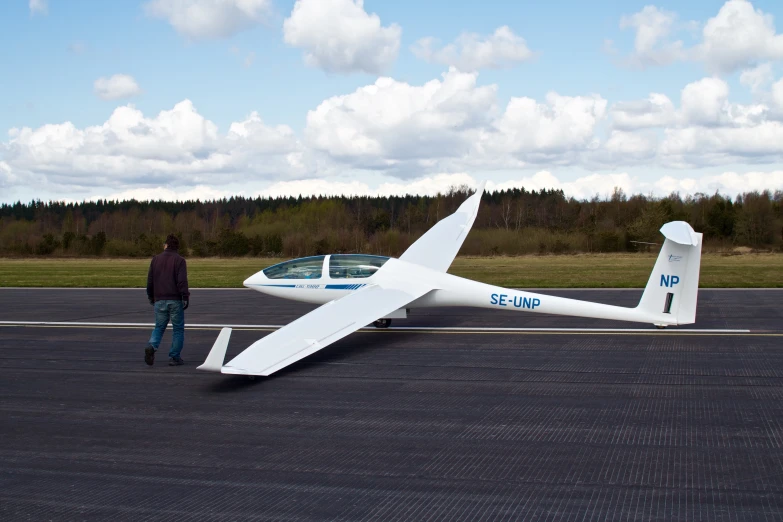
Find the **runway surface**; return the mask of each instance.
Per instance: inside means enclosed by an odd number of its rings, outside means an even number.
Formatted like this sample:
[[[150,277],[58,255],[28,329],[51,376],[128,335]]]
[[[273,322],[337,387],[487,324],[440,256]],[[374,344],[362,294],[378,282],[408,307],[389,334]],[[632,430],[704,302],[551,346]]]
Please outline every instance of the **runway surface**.
[[[116,326],[57,325],[0,325],[0,520],[502,520],[783,520],[783,290],[701,290],[696,325],[660,331],[646,325],[466,308],[415,310],[408,320],[395,320],[391,329],[360,331],[269,378],[248,379],[196,371],[218,334],[217,327],[188,328],[182,368],[166,366],[169,328],[152,369],[143,363],[143,350],[151,329],[152,311],[142,290],[0,289],[0,322],[112,323]],[[194,290],[187,318],[189,324],[284,325],[315,307],[241,290]],[[633,306],[642,290],[540,290],[548,294]],[[452,331],[456,328],[647,328],[642,332]],[[228,357],[233,356],[273,329],[247,327],[233,332]],[[427,327],[423,330],[394,329],[403,326]],[[738,334],[715,330],[749,330]]]

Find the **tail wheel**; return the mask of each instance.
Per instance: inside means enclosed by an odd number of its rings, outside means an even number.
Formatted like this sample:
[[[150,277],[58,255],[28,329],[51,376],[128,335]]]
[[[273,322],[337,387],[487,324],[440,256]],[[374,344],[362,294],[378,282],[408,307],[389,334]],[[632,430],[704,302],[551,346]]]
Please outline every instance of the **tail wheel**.
[[[391,323],[391,319],[380,319],[375,321],[374,320],[373,325],[377,328],[388,328]]]

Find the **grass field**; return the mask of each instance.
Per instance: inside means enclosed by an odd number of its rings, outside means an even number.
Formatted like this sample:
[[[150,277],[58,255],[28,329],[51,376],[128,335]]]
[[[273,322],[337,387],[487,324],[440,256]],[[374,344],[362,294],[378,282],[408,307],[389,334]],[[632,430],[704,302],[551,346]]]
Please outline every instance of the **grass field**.
[[[533,288],[578,288],[623,287],[639,288],[645,286],[655,261],[656,254],[585,254],[580,255],[502,257],[488,258],[458,257],[451,266],[450,273],[488,283],[508,287]],[[141,288],[145,287],[149,259],[0,259],[0,287],[131,287]],[[699,287],[708,288],[744,288],[783,287],[783,254],[747,254],[737,255],[703,254]],[[242,287],[242,281],[255,272],[282,260],[264,258],[216,259],[190,258],[188,262],[190,287]]]

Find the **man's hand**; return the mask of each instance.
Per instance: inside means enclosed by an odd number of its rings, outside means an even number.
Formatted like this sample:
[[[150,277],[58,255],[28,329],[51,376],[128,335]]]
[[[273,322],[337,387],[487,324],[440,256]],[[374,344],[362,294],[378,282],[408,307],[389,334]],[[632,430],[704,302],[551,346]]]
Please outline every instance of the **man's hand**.
[[[183,296],[182,300],[183,306],[183,310],[185,310],[188,308],[189,304],[189,300],[188,298]]]
[[[148,298],[149,302],[153,307],[155,302],[153,298]]]

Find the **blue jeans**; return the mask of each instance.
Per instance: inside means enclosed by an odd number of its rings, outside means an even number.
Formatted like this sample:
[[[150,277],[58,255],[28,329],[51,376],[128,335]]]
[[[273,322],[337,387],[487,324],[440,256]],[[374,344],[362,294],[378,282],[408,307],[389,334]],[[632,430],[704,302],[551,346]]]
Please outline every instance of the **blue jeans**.
[[[157,351],[163,335],[170,319],[173,329],[173,335],[171,348],[169,352],[169,357],[174,358],[179,358],[183,347],[184,339],[184,313],[182,301],[178,300],[162,300],[154,302],[155,316],[155,326],[148,343]]]

